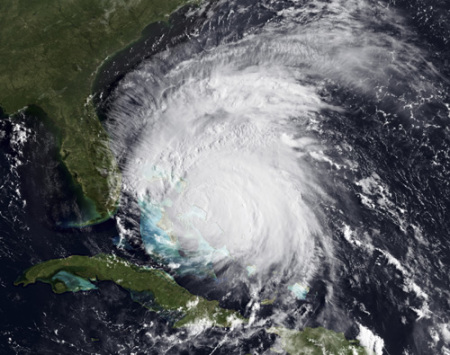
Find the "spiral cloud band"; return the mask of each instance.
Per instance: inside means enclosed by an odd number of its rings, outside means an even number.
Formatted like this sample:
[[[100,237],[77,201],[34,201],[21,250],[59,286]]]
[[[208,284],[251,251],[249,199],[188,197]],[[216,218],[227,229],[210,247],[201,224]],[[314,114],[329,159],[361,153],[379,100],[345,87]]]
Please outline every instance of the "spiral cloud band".
[[[192,61],[164,79],[173,85],[170,93],[161,104],[162,108],[151,112],[150,122],[143,131],[132,160],[127,167],[126,177],[138,194],[145,222],[141,230],[149,251],[176,263],[184,259],[176,257],[179,248],[198,261],[213,262],[226,257],[253,266],[261,272],[274,264],[279,264],[295,255],[302,265],[308,265],[314,245],[314,234],[320,233],[319,223],[303,197],[312,194],[313,181],[302,159],[302,152],[312,142],[295,136],[298,120],[308,120],[314,111],[322,106],[312,89],[297,82],[278,68],[260,68],[252,67],[238,68],[234,65],[215,67],[195,74],[195,80],[191,75],[192,70],[203,64]]]
[[[402,55],[421,54],[414,48],[387,35],[364,31],[364,23],[355,19],[353,12],[365,13],[368,9],[365,4],[351,1],[334,1],[329,6],[329,11],[319,19],[309,20],[315,16],[314,7],[282,10],[279,22],[270,23],[237,41],[212,45],[200,38],[157,55],[126,76],[117,90],[110,125],[115,152],[123,164],[125,187],[136,198],[141,212],[140,231],[147,252],[180,272],[197,272],[205,266],[211,267],[220,263],[235,262],[247,268],[249,275],[265,277],[276,267],[296,273],[291,277],[304,282],[314,273],[317,242],[325,240],[327,233],[321,222],[321,211],[314,206],[328,198],[317,179],[320,172],[313,168],[309,161],[328,159],[322,155],[323,148],[310,132],[325,112],[338,112],[343,110],[326,102],[318,93],[326,81],[373,96],[374,84],[385,81],[393,72],[404,75],[414,67],[414,59],[402,62]],[[320,243],[323,252],[331,257],[332,243]],[[385,12],[385,16],[395,17],[395,13]]]

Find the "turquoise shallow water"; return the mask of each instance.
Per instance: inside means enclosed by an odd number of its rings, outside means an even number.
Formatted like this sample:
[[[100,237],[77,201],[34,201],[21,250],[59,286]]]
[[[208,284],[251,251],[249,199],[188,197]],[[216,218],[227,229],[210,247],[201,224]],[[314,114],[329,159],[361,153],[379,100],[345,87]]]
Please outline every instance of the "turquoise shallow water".
[[[174,240],[172,240],[165,230],[161,229],[158,225],[162,218],[162,212],[161,207],[150,202],[140,201],[141,213],[141,221],[140,225],[141,231],[141,235],[147,251],[162,258],[166,263],[179,263],[183,261],[179,251],[180,246],[178,242]]]
[[[305,300],[307,295],[309,291],[309,287],[303,285],[298,283],[295,283],[295,284],[288,286],[288,288],[294,295],[297,299],[301,300]]]
[[[67,288],[73,292],[82,291],[87,291],[98,288],[95,285],[89,281],[83,278],[74,275],[68,272],[64,271],[60,271],[52,277],[52,281],[58,280],[64,282]]]
[[[198,243],[196,250],[184,250],[176,236],[170,236],[166,230],[162,229],[159,225],[163,218],[164,208],[165,207],[142,199],[139,203],[141,209],[140,232],[147,252],[155,257],[160,259],[164,264],[173,266],[180,275],[190,274],[199,276],[214,275],[213,265],[215,257],[225,255],[229,255],[225,247],[218,250],[214,249],[201,235],[199,231],[193,225],[187,224],[191,227],[187,233],[196,235],[191,237],[196,239]],[[190,211],[184,217],[188,216],[194,212]]]

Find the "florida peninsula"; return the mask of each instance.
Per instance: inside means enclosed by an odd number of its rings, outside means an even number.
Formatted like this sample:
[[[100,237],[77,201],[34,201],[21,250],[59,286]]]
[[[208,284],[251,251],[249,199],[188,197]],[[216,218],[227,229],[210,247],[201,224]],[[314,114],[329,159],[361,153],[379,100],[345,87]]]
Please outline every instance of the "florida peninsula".
[[[188,1],[184,0],[103,0],[99,1],[79,0],[60,1],[56,0],[6,0],[0,2],[0,42],[2,51],[0,63],[0,106],[4,114],[11,116],[32,109],[37,112],[46,125],[58,138],[60,156],[75,182],[81,186],[86,201],[93,206],[93,212],[83,224],[97,223],[106,219],[115,211],[120,192],[120,172],[109,148],[108,137],[97,116],[92,101],[92,87],[97,71],[107,59],[139,38],[143,29],[151,23],[167,20],[167,16]]]

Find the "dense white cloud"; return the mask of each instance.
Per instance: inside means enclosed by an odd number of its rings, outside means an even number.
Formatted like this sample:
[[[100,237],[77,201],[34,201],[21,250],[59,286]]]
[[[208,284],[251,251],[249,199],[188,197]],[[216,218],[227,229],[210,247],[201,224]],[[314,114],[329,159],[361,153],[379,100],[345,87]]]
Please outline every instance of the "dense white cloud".
[[[194,252],[197,257],[214,258],[229,257],[244,264],[256,265],[259,272],[265,271],[274,263],[279,265],[296,258],[300,270],[310,268],[314,245],[314,236],[322,233],[316,217],[304,197],[317,198],[321,193],[302,155],[310,147],[314,147],[314,141],[298,140],[298,122],[309,119],[325,106],[311,87],[296,81],[295,72],[281,66],[241,66],[231,61],[218,66],[212,59],[219,53],[215,52],[210,56],[184,62],[164,77],[171,94],[153,92],[159,107],[146,112],[145,120],[152,122],[145,126],[125,170],[125,180],[140,199],[150,203],[162,213],[154,222],[176,241],[173,246]]]
[[[337,0],[308,6],[286,8],[279,13],[278,19],[248,33],[238,40],[212,44],[200,36],[157,55],[126,76],[117,90],[109,127],[113,140],[113,149],[123,163],[125,189],[139,201],[142,212],[141,232],[148,252],[160,256],[172,267],[183,268],[191,260],[193,267],[210,262],[232,261],[252,268],[252,277],[261,287],[268,280],[278,278],[281,273],[293,283],[300,282],[306,284],[319,265],[319,257],[328,257],[332,267],[333,247],[319,207],[330,199],[320,185],[320,173],[310,160],[322,161],[341,168],[323,153],[327,149],[314,136],[310,128],[317,129],[325,111],[343,113],[343,109],[332,105],[320,96],[321,89],[330,83],[373,100],[378,94],[377,88],[387,85],[393,76],[401,78],[409,75],[408,86],[411,90],[425,89],[422,82],[413,75],[421,58],[421,51],[408,43],[409,33],[393,10],[360,1]],[[376,31],[377,26],[389,24],[390,31]],[[274,265],[281,267],[275,275],[270,268]],[[182,249],[185,256],[179,257],[177,250]],[[394,34],[401,31],[403,39]]]

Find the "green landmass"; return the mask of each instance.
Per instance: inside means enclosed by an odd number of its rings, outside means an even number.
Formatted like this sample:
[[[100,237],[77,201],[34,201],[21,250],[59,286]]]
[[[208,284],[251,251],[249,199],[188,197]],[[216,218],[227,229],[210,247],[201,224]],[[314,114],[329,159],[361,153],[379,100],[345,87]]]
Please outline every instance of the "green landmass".
[[[50,284],[54,293],[74,292],[93,289],[88,286],[91,282],[106,281],[111,281],[134,294],[147,295],[146,300],[151,299],[151,305],[146,302],[140,302],[136,297],[132,298],[149,309],[156,311],[170,312],[175,320],[174,327],[182,327],[200,322],[211,326],[230,327],[235,322],[242,322],[246,320],[236,311],[220,308],[218,301],[210,301],[204,298],[194,295],[176,283],[171,276],[162,270],[145,267],[138,267],[116,256],[101,254],[93,257],[83,256],[73,256],[63,259],[53,259],[33,266],[24,272],[14,284],[26,286],[39,281]],[[67,274],[73,275],[74,281],[68,281]],[[84,289],[80,284],[79,278],[84,279]],[[60,277],[61,273],[65,277]]]
[[[273,299],[265,299],[261,301],[261,305],[271,305],[275,302],[276,298],[271,298]]]
[[[109,147],[108,138],[96,114],[91,98],[91,89],[97,70],[106,59],[139,38],[142,30],[150,23],[167,20],[167,15],[189,0],[11,0],[2,0],[0,4],[0,42],[1,46],[0,75],[0,106],[6,114],[13,115],[31,105],[35,105],[43,111],[42,118],[50,129],[58,135],[61,157],[75,181],[80,184],[87,203],[93,206],[90,218],[80,224],[95,223],[106,219],[115,211],[120,192],[120,173]]]
[[[317,328],[306,328],[300,331],[283,328],[271,328],[267,330],[270,333],[274,333],[280,336],[281,340],[281,345],[284,351],[291,355],[303,355],[301,354],[315,355],[374,355],[359,344],[359,340],[347,340],[343,333],[339,333],[320,327]]]

